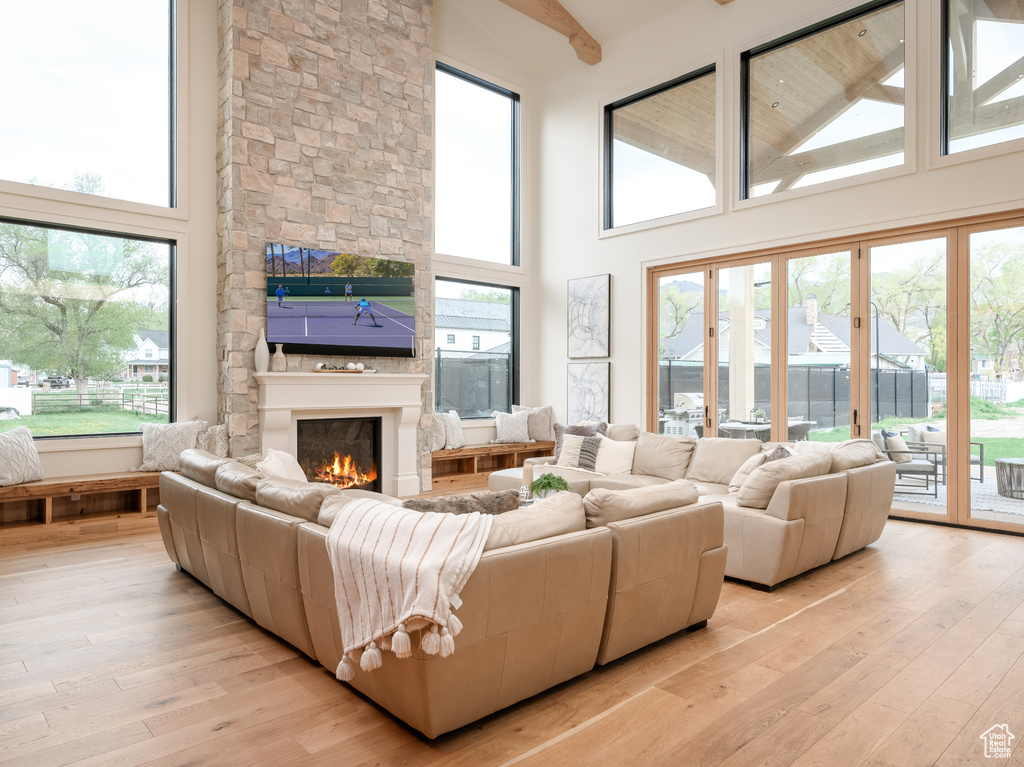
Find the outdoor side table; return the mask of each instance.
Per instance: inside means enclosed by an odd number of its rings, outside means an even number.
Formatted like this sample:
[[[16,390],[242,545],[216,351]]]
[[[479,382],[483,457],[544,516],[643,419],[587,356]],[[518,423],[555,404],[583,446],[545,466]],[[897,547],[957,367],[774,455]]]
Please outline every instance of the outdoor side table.
[[[995,461],[997,484],[997,491],[1000,496],[1018,499],[1024,499],[1024,458],[1000,458]]]

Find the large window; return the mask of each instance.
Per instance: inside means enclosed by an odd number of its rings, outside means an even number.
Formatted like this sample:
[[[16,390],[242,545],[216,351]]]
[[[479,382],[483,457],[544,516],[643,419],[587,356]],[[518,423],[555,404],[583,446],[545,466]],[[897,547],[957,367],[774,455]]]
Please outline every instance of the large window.
[[[885,2],[865,12],[860,9],[744,53],[741,72],[743,120],[743,198],[759,197],[904,164],[904,109],[905,23],[903,2]]]
[[[144,359],[170,357],[172,243],[0,220],[0,359],[10,361],[19,385],[0,380],[0,431],[25,425],[36,437],[137,432],[141,422],[166,422],[172,414],[170,365],[141,365]],[[165,345],[154,355],[152,345]]]
[[[605,228],[610,229],[640,222],[712,207],[716,205],[716,75],[714,66],[605,106]]]
[[[944,4],[944,25],[946,32],[943,69],[945,83],[943,153],[948,154],[1000,143],[1024,137],[1024,4],[1024,0],[947,0]]]
[[[170,2],[139,2],[135,0],[107,0],[101,7],[75,0],[49,0],[45,2],[6,2],[0,9],[0,29],[4,29],[4,42],[0,49],[0,71],[4,72],[4,107],[0,112],[0,179],[69,190],[161,206],[173,205],[171,119],[172,68],[171,63],[172,11]]]
[[[435,193],[435,249],[437,253],[517,266],[519,259],[519,95],[438,62],[435,81],[436,89],[435,142],[436,148]]]
[[[494,411],[511,412],[511,405],[518,402],[518,288],[443,279],[436,279],[435,284],[435,408],[437,412],[457,411],[462,418],[488,418]],[[449,331],[464,331],[457,334],[459,342],[453,345],[445,340],[457,335]]]

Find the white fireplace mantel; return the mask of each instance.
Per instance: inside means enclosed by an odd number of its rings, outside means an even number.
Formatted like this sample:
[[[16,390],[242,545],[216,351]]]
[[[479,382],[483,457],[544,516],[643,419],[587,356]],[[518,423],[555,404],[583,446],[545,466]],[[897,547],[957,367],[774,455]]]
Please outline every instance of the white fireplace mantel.
[[[421,390],[427,376],[422,374],[268,372],[253,374],[259,385],[258,397],[260,448],[264,454],[270,447],[295,455],[297,444],[297,421],[310,419],[379,416],[381,420],[381,465],[379,469],[384,493],[401,497],[420,493],[417,453],[417,429],[422,409]]]

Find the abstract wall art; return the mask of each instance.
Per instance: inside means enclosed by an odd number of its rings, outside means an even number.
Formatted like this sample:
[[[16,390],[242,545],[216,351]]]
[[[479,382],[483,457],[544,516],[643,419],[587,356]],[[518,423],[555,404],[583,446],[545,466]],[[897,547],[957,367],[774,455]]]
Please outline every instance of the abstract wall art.
[[[600,362],[598,363],[568,363],[568,395],[567,402],[568,424],[575,424],[581,421],[609,421],[609,402],[610,362]]]
[[[567,345],[568,357],[576,359],[583,358],[597,358],[609,356],[610,316],[610,274],[568,280],[568,334]]]

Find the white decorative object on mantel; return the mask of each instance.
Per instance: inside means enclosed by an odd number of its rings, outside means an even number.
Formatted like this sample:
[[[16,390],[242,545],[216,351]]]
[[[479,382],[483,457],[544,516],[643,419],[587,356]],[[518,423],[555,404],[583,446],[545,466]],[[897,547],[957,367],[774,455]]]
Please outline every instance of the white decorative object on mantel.
[[[271,372],[255,375],[259,388],[258,396],[260,451],[265,454],[270,447],[295,455],[297,440],[297,422],[301,420],[379,416],[381,420],[381,466],[382,492],[396,497],[420,493],[417,445],[417,430],[422,411],[422,384],[428,377],[422,374],[324,375],[313,372]]]
[[[271,372],[287,372],[287,363],[285,355],[283,351],[283,344],[279,343],[276,346],[276,351],[271,361]]]
[[[255,361],[254,364],[255,372],[260,373],[265,373],[269,370],[270,354],[269,347],[266,340],[264,329],[261,327],[259,337],[256,344],[254,352]]]

